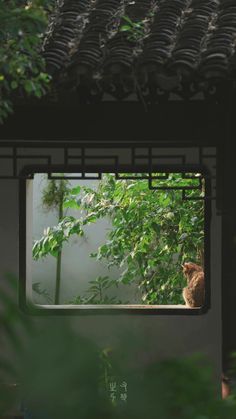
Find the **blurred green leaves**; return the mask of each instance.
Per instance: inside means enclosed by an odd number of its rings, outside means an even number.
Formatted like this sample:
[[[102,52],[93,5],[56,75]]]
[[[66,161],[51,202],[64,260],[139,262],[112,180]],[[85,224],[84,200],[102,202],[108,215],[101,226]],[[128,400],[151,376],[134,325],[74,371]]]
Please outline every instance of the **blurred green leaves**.
[[[11,276],[2,279],[0,288],[1,304],[0,318],[1,326],[0,369],[0,413],[1,417],[11,411],[17,410],[22,402],[33,417],[56,419],[75,419],[95,419],[99,418],[110,419],[140,419],[144,417],[151,419],[161,418],[170,419],[176,418],[187,419],[236,419],[236,403],[234,393],[226,400],[220,400],[220,384],[213,375],[210,360],[198,354],[188,357],[159,360],[147,357],[147,343],[128,326],[121,331],[116,330],[116,343],[101,346],[82,334],[69,317],[53,316],[37,319],[23,314],[18,308],[17,297],[19,283]],[[127,382],[127,402],[111,402],[110,382]],[[144,354],[146,361],[142,361]]]
[[[18,0],[0,0],[0,123],[2,123],[13,110],[13,101],[15,96],[22,97],[32,96],[40,99],[48,90],[50,82],[50,77],[45,70],[45,63],[40,51],[42,44],[42,36],[47,26],[48,18],[48,13],[53,8],[54,0],[45,1],[41,0],[22,1]]]

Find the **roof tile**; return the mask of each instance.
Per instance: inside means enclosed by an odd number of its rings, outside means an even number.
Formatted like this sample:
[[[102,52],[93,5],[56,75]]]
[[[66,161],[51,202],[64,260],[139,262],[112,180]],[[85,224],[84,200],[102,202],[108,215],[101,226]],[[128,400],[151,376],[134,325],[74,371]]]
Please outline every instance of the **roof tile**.
[[[199,81],[201,85],[204,80],[218,80],[235,78],[236,70],[236,7],[235,0],[81,0],[59,0],[51,19],[45,39],[43,53],[47,63],[48,71],[54,76],[55,82],[63,86],[70,82],[74,88],[83,84],[96,86],[97,91],[106,91],[120,98],[128,94],[138,86],[143,90],[152,83],[164,91],[173,90],[181,84]]]

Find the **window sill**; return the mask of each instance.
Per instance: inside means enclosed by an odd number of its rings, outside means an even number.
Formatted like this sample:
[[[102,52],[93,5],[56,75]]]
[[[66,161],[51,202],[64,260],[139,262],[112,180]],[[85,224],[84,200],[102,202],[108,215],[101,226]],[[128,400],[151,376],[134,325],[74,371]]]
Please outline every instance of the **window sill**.
[[[114,304],[110,305],[94,304],[78,305],[70,304],[62,305],[64,304],[56,305],[49,305],[33,304],[33,308],[34,307],[38,309],[56,310],[60,309],[67,310],[76,309],[76,310],[80,309],[81,310],[94,309],[98,310],[103,309],[107,309],[111,310],[114,309],[118,310],[131,309],[160,309],[158,310],[167,309],[177,309],[198,310],[202,307],[198,307],[190,308],[185,305],[155,305],[133,304],[122,304],[118,305]]]

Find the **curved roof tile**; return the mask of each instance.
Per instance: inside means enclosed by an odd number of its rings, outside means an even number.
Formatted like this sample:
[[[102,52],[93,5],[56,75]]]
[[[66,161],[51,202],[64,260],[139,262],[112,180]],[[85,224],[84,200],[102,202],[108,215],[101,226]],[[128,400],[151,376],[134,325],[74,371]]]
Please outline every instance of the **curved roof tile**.
[[[83,85],[90,86],[98,92],[106,91],[112,94],[117,91],[117,97],[122,98],[137,88],[144,89],[151,84],[164,91],[172,91],[184,84],[216,80],[234,79],[236,74],[236,7],[235,0],[76,0],[58,0],[57,6],[52,16],[44,42],[43,52],[47,65],[48,70],[53,76],[56,82],[63,86],[70,85],[74,88]]]

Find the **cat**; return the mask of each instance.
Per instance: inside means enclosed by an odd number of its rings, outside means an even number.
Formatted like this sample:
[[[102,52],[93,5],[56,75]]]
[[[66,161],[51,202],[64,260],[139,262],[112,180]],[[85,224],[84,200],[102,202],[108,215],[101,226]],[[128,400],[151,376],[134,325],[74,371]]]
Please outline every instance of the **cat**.
[[[182,265],[184,275],[187,279],[187,287],[184,288],[182,293],[186,306],[190,308],[195,307],[200,307],[204,304],[205,292],[204,272],[202,267],[194,263],[190,262],[187,262]]]

